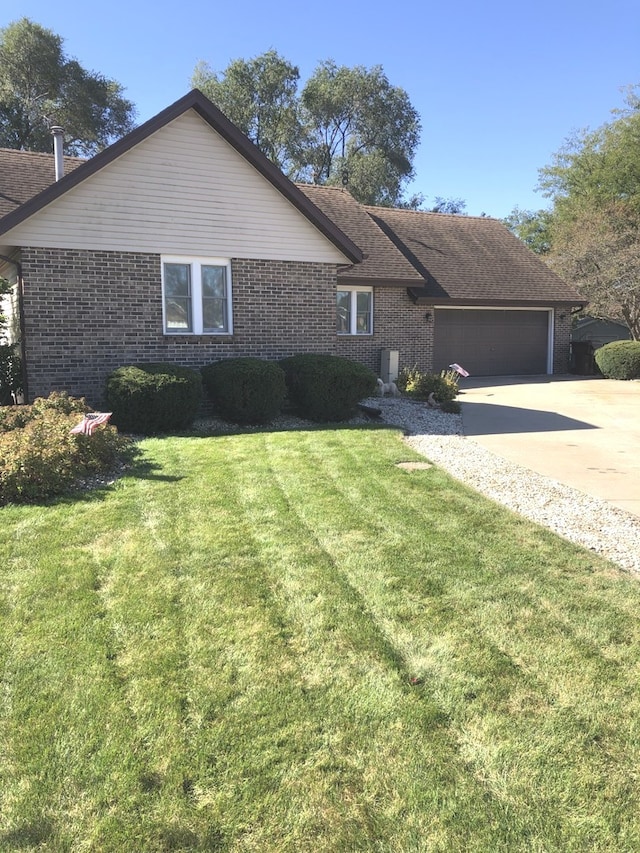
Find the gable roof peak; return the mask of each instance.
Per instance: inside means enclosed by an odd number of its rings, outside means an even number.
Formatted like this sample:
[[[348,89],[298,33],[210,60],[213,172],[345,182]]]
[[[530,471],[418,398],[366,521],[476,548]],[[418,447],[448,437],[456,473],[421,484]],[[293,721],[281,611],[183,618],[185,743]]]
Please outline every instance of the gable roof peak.
[[[0,218],[0,234],[4,233],[39,211],[65,193],[105,167],[156,132],[188,111],[193,110],[221,137],[232,147],[285,198],[352,262],[362,261],[362,253],[359,247],[271,162],[199,89],[193,89],[154,116],[108,147],[63,176],[59,181],[51,184],[20,206]]]

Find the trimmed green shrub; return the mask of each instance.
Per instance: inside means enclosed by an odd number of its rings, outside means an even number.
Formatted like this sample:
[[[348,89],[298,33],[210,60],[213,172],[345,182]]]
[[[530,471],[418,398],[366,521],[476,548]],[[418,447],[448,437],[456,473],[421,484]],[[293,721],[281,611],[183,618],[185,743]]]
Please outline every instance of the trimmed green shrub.
[[[317,422],[337,422],[349,419],[356,412],[358,402],[364,398],[373,395],[376,389],[377,381],[374,372],[358,363],[334,355],[300,354],[285,359],[280,362],[285,374],[289,398],[301,416]]]
[[[286,395],[285,374],[281,367],[274,363],[255,358],[246,357],[223,360],[206,366],[201,369],[204,389],[216,409],[225,420],[241,424],[260,424],[269,422],[279,413]]]
[[[202,379],[199,371],[193,369],[170,364],[141,364],[119,367],[108,376],[106,386],[106,397],[108,408],[112,413],[112,421],[121,431],[139,434],[156,434],[189,427],[198,413],[202,400]]]
[[[13,428],[0,433],[0,504],[30,502],[49,498],[69,491],[74,484],[86,477],[113,469],[119,460],[128,458],[132,449],[130,441],[119,435],[115,427],[100,425],[91,436],[71,434],[71,429],[78,424],[86,407],[82,401],[74,401],[78,406],[82,405],[82,415],[78,411],[64,412],[55,405],[48,406],[46,400],[39,400],[31,406],[13,407],[28,411],[29,419],[22,425],[14,424]]]
[[[443,371],[440,375],[424,373],[415,368],[403,368],[396,382],[398,388],[406,394],[419,400],[427,400],[432,393],[436,402],[442,405],[455,400],[459,390],[456,375],[451,371]]]
[[[626,340],[611,342],[595,350],[595,361],[602,374],[607,378],[626,380],[640,378],[640,341],[630,341]]]

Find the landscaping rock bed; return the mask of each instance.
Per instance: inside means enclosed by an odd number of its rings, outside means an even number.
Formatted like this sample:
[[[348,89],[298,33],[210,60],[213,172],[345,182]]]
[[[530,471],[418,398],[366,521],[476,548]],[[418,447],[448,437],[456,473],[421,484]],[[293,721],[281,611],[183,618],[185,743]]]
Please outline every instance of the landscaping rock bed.
[[[402,427],[406,433],[405,441],[409,446],[471,487],[527,518],[550,529],[569,540],[586,547],[606,557],[627,570],[640,571],[640,518],[615,507],[608,503],[498,457],[463,435],[461,416],[446,414],[407,399],[382,399],[375,402],[382,410],[382,420]]]

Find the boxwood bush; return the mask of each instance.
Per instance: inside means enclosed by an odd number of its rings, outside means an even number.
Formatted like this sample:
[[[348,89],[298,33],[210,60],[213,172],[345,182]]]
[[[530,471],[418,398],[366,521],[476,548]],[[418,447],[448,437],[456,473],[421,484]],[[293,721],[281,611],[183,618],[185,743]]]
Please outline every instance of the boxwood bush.
[[[317,422],[345,421],[356,413],[358,401],[375,393],[377,382],[375,374],[365,366],[337,356],[316,354],[301,354],[284,359],[280,363],[285,373],[288,395],[299,415]]]
[[[640,341],[630,341],[626,340],[611,342],[595,350],[595,361],[602,374],[607,378],[626,380],[640,378]]]
[[[286,395],[285,375],[283,370],[277,364],[256,358],[244,357],[224,360],[203,367],[201,371],[204,389],[217,411],[225,420],[241,424],[260,424],[269,422],[279,413]]]
[[[112,422],[122,431],[139,434],[156,434],[189,427],[198,413],[202,402],[202,379],[199,371],[171,364],[151,364],[144,364],[123,366],[113,371],[106,380],[106,396],[108,409],[112,411]]]

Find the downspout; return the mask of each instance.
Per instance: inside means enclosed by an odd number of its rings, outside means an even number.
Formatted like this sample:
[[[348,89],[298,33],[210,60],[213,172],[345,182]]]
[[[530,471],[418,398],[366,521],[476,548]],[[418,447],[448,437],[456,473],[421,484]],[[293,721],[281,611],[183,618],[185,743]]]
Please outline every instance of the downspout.
[[[29,401],[26,360],[25,330],[24,311],[23,284],[22,267],[20,262],[12,258],[0,254],[0,260],[4,261],[16,267],[17,282],[18,304],[20,335],[20,351],[22,378],[22,390],[24,401]]]

